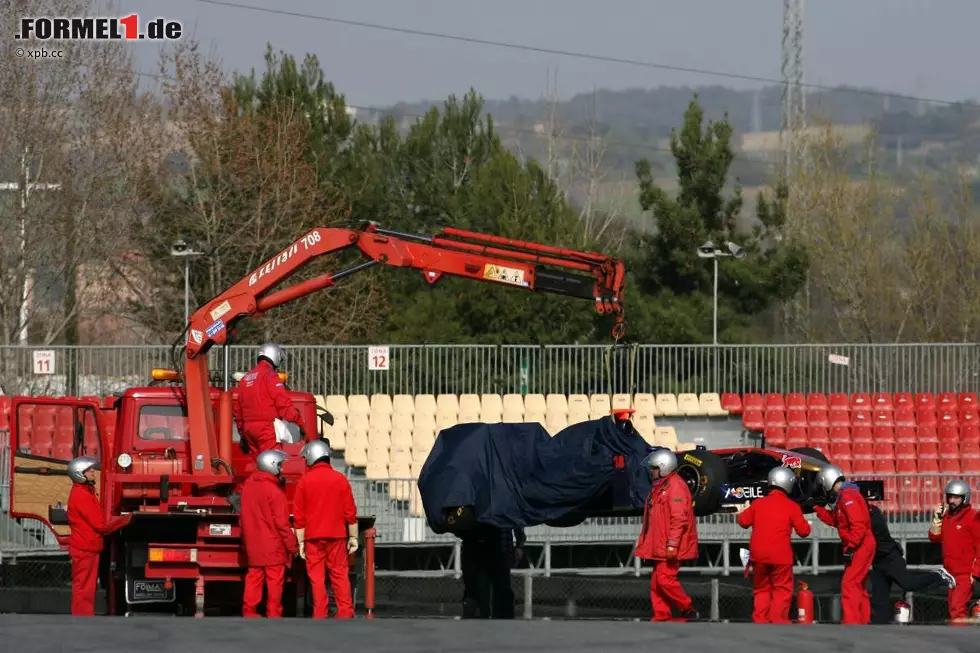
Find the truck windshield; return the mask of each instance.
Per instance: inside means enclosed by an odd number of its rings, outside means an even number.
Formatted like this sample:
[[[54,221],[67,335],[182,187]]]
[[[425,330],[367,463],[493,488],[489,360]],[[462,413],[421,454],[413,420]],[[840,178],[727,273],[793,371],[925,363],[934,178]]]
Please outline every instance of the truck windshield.
[[[138,435],[141,440],[150,441],[187,441],[187,412],[185,407],[178,405],[146,405],[140,408],[138,427]]]

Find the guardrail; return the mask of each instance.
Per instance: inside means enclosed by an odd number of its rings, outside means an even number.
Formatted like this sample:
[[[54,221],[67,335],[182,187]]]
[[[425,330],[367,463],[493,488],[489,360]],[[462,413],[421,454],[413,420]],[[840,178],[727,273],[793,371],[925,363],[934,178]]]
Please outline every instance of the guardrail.
[[[519,393],[688,392],[897,392],[980,391],[980,344],[900,344],[894,345],[810,344],[806,345],[563,345],[545,346],[507,345],[390,345],[378,351],[366,346],[288,346],[286,365],[293,388],[317,394]],[[6,347],[0,347],[0,393],[104,395],[149,382],[151,368],[173,366],[170,346]],[[233,346],[229,353],[232,371],[245,371],[253,365],[254,347]],[[213,369],[221,369],[224,353],[217,347],[208,354]]]

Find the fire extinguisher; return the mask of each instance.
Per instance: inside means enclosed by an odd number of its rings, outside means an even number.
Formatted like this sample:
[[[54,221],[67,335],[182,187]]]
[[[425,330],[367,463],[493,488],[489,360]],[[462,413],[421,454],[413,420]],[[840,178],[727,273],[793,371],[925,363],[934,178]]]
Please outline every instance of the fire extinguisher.
[[[974,601],[974,603],[970,612],[972,618],[976,619],[980,619],[980,600]]]
[[[807,584],[801,581],[797,595],[797,624],[813,624],[813,619],[814,599],[813,594],[808,588]]]

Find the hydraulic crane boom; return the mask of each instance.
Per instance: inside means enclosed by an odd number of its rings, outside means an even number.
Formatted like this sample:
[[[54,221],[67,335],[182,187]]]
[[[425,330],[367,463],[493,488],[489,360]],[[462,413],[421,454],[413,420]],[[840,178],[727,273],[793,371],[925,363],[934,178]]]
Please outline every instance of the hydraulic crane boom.
[[[231,446],[230,393],[222,396],[220,441],[216,435],[206,354],[212,346],[227,344],[229,331],[238,320],[273,308],[335,284],[341,278],[378,264],[419,269],[430,284],[447,275],[510,285],[532,291],[566,295],[593,301],[598,314],[615,316],[614,337],[621,338],[625,332],[623,297],[625,285],[625,263],[597,253],[583,252],[449,228],[430,238],[384,230],[371,223],[363,229],[315,228],[195,312],[189,320],[183,377],[185,386],[193,474],[212,477],[216,461],[229,455]],[[280,290],[271,289],[315,258],[351,248],[357,248],[368,260],[345,270],[320,275]]]

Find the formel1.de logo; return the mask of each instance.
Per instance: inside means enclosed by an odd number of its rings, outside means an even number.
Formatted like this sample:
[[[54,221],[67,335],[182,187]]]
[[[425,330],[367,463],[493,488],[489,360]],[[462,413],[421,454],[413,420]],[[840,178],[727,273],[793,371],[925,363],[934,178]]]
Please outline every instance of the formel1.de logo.
[[[180,40],[182,33],[182,24],[178,21],[158,17],[143,23],[137,13],[122,17],[25,17],[21,19],[19,32],[14,37],[19,40],[56,41],[83,40],[142,40],[165,41]]]

